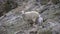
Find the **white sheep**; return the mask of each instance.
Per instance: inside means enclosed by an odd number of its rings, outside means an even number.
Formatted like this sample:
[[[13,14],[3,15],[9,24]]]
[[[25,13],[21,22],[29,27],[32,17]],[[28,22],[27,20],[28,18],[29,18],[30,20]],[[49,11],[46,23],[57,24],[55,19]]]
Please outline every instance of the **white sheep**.
[[[39,13],[35,11],[29,11],[31,12],[26,12],[23,14],[23,18],[25,21],[29,21],[29,23],[34,24],[32,23],[36,24],[40,24],[39,25],[43,22],[43,19]]]
[[[29,12],[25,12],[23,15],[24,20],[32,20],[34,23],[39,16],[39,13],[35,11],[31,11]]]

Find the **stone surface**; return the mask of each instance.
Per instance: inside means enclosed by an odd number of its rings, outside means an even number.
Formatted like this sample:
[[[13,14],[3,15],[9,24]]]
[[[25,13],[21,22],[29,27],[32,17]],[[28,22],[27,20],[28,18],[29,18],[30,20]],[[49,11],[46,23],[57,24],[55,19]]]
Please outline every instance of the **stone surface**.
[[[17,3],[15,1],[11,0],[0,0],[0,16],[4,15],[5,14],[11,10],[17,7]]]
[[[0,20],[0,34],[60,34],[60,26],[59,28],[60,24],[60,0],[5,0],[7,1],[3,0],[0,0],[1,5],[0,6],[0,14],[1,12],[0,17],[1,15]],[[16,6],[16,4],[17,4],[17,5]]]

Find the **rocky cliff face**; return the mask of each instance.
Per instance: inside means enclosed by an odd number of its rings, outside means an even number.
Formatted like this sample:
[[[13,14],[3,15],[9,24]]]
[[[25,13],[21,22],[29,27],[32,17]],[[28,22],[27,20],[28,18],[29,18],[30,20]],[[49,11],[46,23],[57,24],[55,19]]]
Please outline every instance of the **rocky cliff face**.
[[[11,0],[0,0],[0,16],[1,16],[13,9],[17,7],[17,3],[15,1]]]
[[[0,0],[0,34],[60,34],[60,0]]]

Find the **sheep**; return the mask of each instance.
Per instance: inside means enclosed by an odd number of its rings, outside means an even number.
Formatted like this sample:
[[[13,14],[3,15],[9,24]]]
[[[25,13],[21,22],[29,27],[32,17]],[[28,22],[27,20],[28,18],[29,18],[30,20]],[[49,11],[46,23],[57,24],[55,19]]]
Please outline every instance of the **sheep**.
[[[31,12],[26,12],[23,14],[23,18],[24,20],[29,22],[31,25],[31,26],[35,24],[35,25],[39,25],[40,27],[41,23],[42,25],[43,19],[39,13],[35,11],[29,11]]]
[[[22,15],[24,20],[27,21],[31,22],[29,23],[31,24],[35,23],[36,19],[39,17],[39,13],[35,11],[29,11],[31,12],[26,12]]]

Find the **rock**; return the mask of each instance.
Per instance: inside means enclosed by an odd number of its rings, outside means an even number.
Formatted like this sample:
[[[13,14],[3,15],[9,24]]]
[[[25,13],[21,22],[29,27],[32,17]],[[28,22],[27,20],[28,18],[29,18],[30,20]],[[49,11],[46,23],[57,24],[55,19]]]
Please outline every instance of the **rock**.
[[[28,34],[37,34],[37,31],[33,32],[35,31],[32,31]]]
[[[0,3],[1,5],[0,5],[0,15],[2,16],[0,17],[0,34],[58,34],[59,33],[60,34],[59,32],[60,32],[60,27],[59,27],[60,26],[60,0],[7,0],[5,1],[5,0],[0,0]],[[3,14],[4,14],[4,15]],[[3,16],[2,15],[3,15]]]
[[[27,34],[23,31],[20,31],[15,34]]]
[[[17,7],[17,3],[15,1],[7,0],[0,0],[0,16],[4,15],[5,14],[11,10]]]
[[[25,22],[20,14],[17,13],[13,11],[10,12],[5,15],[7,16],[2,17],[0,20],[0,25],[1,23],[3,27],[4,26],[6,29],[8,33],[9,34],[13,34],[17,31],[18,31],[23,28],[24,30],[25,25],[20,25],[22,24],[26,23],[25,24],[28,22],[25,23]],[[20,29],[20,26],[24,26],[22,27]]]
[[[55,4],[59,3],[60,1],[58,0],[52,0],[52,3]]]
[[[41,5],[45,5],[51,0],[37,0],[35,1],[40,2]]]
[[[37,34],[38,26],[36,25],[34,25],[33,28],[32,28],[28,30],[29,34]]]
[[[8,34],[8,33],[5,27],[1,26],[0,27],[0,34]]]
[[[43,31],[41,32],[40,30],[38,34],[51,34],[53,33],[49,30],[45,30],[47,31]]]
[[[59,24],[60,23],[52,19],[48,19],[43,23],[44,26],[48,27],[48,28],[51,28]],[[44,24],[45,24],[45,25]]]
[[[59,24],[52,28],[52,34],[60,34],[60,22]]]

